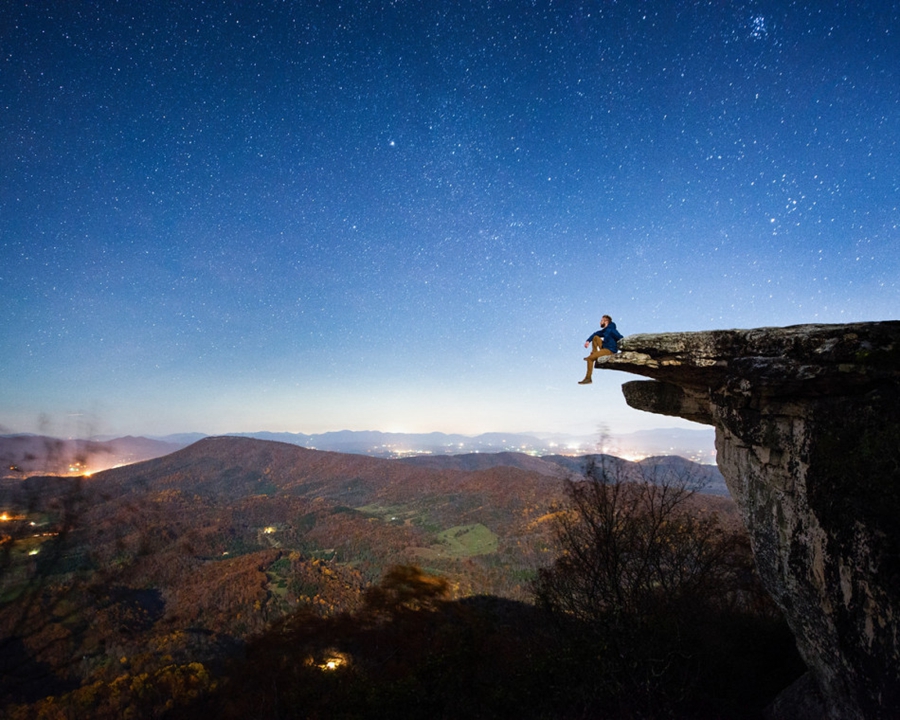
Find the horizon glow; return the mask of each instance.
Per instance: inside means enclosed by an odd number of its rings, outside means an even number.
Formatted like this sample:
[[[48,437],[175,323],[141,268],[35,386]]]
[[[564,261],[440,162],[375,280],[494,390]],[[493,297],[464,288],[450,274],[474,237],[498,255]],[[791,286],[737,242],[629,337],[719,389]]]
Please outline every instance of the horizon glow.
[[[10,1],[0,33],[0,280],[0,432],[124,435],[274,431],[316,433],[340,429],[446,433],[555,432],[580,436],[695,424],[631,410],[621,396],[622,372],[597,371],[592,386],[582,387],[584,341],[608,312],[624,334],[898,319],[900,284],[900,8],[894,3],[693,3],[679,2],[540,4],[511,1],[424,6],[384,1],[342,7],[328,3],[116,4],[99,13],[79,3]]]

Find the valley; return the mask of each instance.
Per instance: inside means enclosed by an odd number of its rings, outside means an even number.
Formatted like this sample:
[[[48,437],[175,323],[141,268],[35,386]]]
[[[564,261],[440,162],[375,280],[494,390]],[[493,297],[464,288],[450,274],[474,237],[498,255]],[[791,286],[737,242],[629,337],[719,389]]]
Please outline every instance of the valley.
[[[290,444],[246,438],[208,438],[165,456],[83,477],[38,476],[1,483],[3,570],[0,580],[0,661],[6,674],[0,689],[4,703],[34,703],[47,693],[46,672],[54,678],[51,694],[78,692],[88,686],[109,689],[111,683],[175,668],[193,678],[192,663],[204,668],[218,667],[252,639],[283,619],[301,612],[324,619],[359,612],[368,592],[392,567],[409,566],[446,581],[448,601],[486,595],[525,605],[533,602],[532,580],[556,557],[552,520],[564,496],[565,480],[597,461],[636,478],[647,472],[677,471],[703,477],[704,469],[685,460],[657,458],[640,464],[604,456],[542,459],[511,453],[477,456],[477,469],[468,469],[475,457],[394,460],[306,449]],[[720,515],[732,526],[740,526],[732,501],[724,496],[697,494],[695,511]]]

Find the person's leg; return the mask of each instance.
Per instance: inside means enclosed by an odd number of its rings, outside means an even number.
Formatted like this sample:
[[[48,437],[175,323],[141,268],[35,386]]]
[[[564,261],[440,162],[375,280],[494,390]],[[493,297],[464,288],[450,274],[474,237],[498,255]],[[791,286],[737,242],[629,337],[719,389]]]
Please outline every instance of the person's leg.
[[[584,359],[587,361],[587,369],[585,378],[581,381],[579,381],[579,384],[588,384],[592,382],[592,373],[594,366],[594,362],[597,358],[614,354],[610,350],[598,346],[599,344],[597,339],[595,337],[593,351],[589,356]]]
[[[587,367],[586,374],[585,378],[581,381],[579,381],[579,384],[588,384],[592,382],[593,359],[589,357],[586,358],[587,362]]]
[[[592,351],[589,357],[592,359],[596,359],[599,357],[613,354],[611,351],[602,347],[602,341],[599,337],[594,337],[592,343]]]

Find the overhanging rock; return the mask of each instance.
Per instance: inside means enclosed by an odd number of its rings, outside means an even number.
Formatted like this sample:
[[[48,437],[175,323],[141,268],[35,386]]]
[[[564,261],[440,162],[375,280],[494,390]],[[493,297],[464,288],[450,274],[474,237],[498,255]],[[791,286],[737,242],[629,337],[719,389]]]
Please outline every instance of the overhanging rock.
[[[900,707],[900,321],[837,325],[808,325],[741,330],[633,335],[620,342],[620,354],[601,359],[601,367],[638,374],[654,380],[626,382],[622,388],[628,404],[636,408],[715,426],[718,464],[751,534],[757,565],[767,587],[787,617],[820,694],[826,716],[840,720],[895,717]]]

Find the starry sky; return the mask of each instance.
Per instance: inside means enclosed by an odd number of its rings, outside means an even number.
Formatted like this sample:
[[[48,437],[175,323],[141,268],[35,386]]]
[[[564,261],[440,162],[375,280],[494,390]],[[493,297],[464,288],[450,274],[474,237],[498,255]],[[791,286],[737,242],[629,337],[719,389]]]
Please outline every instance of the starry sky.
[[[628,374],[598,371],[593,386],[581,386],[585,340],[608,312],[624,334],[900,318],[900,3],[883,1],[489,0],[46,1],[5,0],[0,18],[0,432],[46,432],[57,435],[359,430],[446,432],[528,431],[591,434],[691,424],[629,410],[618,389]]]

